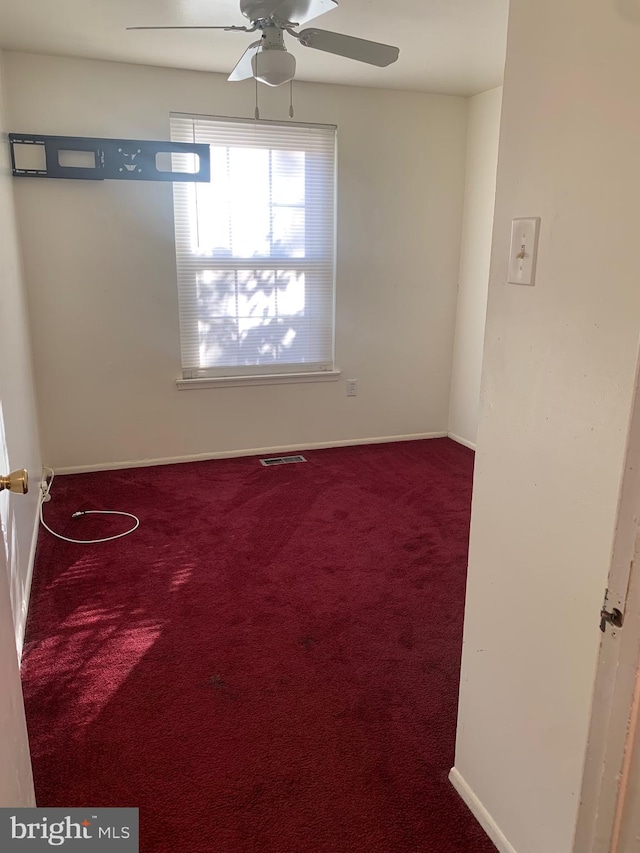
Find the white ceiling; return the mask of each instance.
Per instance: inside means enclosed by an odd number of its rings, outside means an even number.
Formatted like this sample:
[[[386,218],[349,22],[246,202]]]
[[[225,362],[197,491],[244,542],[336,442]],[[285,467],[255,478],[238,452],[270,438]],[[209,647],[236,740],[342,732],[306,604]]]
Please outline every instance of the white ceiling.
[[[313,21],[322,28],[400,46],[400,58],[395,64],[382,69],[302,47],[288,36],[288,46],[298,60],[297,80],[465,95],[481,92],[501,84],[505,53],[508,0],[386,0],[338,0],[340,7]],[[110,60],[229,73],[255,34],[215,31],[169,32],[126,32],[126,26],[164,25],[247,24],[240,12],[238,0],[43,0],[0,0],[0,45],[3,49]]]

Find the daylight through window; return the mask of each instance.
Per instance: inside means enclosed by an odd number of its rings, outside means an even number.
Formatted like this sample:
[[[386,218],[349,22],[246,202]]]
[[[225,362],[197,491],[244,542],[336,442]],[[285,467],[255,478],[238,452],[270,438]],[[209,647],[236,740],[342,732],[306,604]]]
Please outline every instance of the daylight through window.
[[[211,146],[211,183],[173,183],[183,376],[188,379],[222,376],[329,371],[333,369],[335,215],[335,162],[336,130],[333,126],[244,121],[174,114],[170,117],[172,141],[207,143]],[[174,154],[173,168],[185,169],[190,154]]]

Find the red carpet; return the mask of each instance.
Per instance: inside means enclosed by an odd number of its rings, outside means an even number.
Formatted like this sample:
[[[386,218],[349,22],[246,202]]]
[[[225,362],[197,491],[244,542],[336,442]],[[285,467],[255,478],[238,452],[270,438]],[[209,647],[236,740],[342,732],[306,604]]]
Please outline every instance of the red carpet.
[[[473,454],[447,439],[307,452],[308,463],[266,468],[247,458],[57,478],[44,514],[49,524],[66,535],[87,538],[126,530],[129,519],[92,516],[70,520],[76,509],[120,509],[139,514],[142,527],[128,538],[93,546],[70,545],[41,532],[23,668],[24,685],[38,802],[43,806],[139,806],[142,853],[496,853],[447,780],[453,762]]]

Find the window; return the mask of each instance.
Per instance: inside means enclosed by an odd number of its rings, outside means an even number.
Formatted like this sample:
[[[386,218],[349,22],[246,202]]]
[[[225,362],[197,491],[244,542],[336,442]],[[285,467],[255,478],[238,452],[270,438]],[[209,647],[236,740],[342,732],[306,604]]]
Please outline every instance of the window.
[[[335,232],[335,126],[249,121],[171,114],[171,140],[209,144],[211,152],[211,183],[174,183],[174,203],[183,379],[192,379],[302,373],[309,374],[333,372]],[[173,154],[176,159],[194,156]],[[174,163],[176,169],[189,164]]]

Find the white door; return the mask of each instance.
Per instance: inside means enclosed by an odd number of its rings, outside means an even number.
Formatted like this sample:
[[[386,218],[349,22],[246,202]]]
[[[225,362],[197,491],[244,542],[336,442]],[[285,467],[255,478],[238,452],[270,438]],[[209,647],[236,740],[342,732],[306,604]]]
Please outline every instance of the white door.
[[[2,63],[0,54],[0,132],[4,140],[0,145],[0,473],[5,476],[13,469],[27,468],[33,484],[29,495],[10,495],[6,490],[0,493],[0,807],[34,805],[34,795],[18,663],[18,650],[21,646],[27,610],[38,500],[37,496],[41,467],[25,295],[22,276],[8,147],[5,134],[7,129],[2,98]]]
[[[10,591],[10,576],[8,559],[11,551],[12,523],[12,501],[21,497],[10,495],[6,490],[0,493],[0,721],[0,807],[35,805],[30,758],[21,687]],[[0,399],[0,474],[8,474],[8,450]]]
[[[635,841],[636,846],[629,847],[627,832],[633,817],[636,835],[640,833],[640,813],[630,815],[628,808],[638,797],[638,748],[635,744],[640,684],[638,680],[640,665],[640,382],[637,380],[634,407],[629,430],[626,464],[620,498],[617,527],[613,547],[613,561],[608,583],[608,595],[605,607],[611,614],[616,608],[623,616],[622,627],[606,624],[603,632],[595,686],[591,723],[575,843],[573,853],[640,853],[640,841]]]

